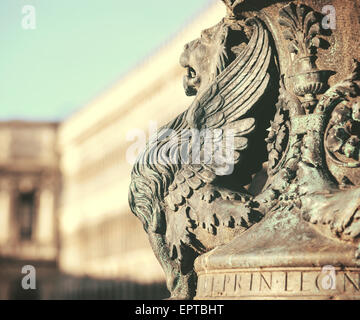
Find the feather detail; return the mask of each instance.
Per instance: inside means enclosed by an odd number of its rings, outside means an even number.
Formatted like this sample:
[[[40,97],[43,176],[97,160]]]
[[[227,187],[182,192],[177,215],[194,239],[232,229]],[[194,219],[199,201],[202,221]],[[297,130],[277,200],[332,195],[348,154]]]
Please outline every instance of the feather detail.
[[[199,189],[203,184],[203,182],[196,176],[197,177],[193,177],[187,180],[188,183],[191,188],[195,190]]]

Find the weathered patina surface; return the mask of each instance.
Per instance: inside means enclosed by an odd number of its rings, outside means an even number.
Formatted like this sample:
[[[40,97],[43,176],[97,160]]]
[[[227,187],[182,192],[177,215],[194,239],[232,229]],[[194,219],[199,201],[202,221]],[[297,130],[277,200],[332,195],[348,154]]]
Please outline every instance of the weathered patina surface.
[[[359,33],[360,1],[278,1],[224,0],[229,12],[219,24],[203,32],[200,38],[186,45],[179,62],[186,70],[184,85],[186,94],[195,96],[193,104],[151,139],[134,167],[129,198],[131,209],[141,220],[156,254],[165,271],[172,297],[177,299],[238,298],[360,298],[360,264],[358,246],[360,231],[360,177],[360,94]],[[336,284],[323,285],[329,277]]]

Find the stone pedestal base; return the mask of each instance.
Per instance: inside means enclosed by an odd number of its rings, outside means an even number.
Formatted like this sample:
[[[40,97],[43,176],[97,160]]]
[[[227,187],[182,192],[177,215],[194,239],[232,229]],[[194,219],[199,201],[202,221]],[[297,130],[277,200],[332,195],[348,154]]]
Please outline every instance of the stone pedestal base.
[[[196,300],[210,299],[311,299],[360,299],[360,266],[355,254],[357,247],[351,243],[346,244],[323,234],[302,219],[300,214],[288,209],[284,209],[270,214],[261,222],[223,247],[219,247],[208,253],[199,257],[194,264],[198,277]]]
[[[304,299],[308,300],[312,299],[319,300],[346,299],[360,299],[360,268],[346,268],[348,269],[334,268],[259,268],[257,269],[244,269],[224,270],[220,272],[206,273],[199,273],[198,282],[197,300],[223,299],[227,300],[270,299],[290,299],[299,300]]]

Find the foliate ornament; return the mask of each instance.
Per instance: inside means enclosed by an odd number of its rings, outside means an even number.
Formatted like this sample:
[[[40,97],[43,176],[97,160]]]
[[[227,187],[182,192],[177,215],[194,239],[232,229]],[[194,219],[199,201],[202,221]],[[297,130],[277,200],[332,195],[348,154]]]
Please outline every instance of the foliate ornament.
[[[360,129],[359,104],[360,100],[359,98],[347,103],[342,103],[336,107],[331,117],[328,129],[326,132],[326,143],[327,147],[326,150],[331,159],[338,164],[344,166],[355,168],[360,166]]]
[[[281,167],[284,158],[288,147],[289,137],[289,130],[290,126],[289,115],[288,111],[282,107],[283,100],[280,100],[277,105],[277,112],[273,121],[271,121],[271,126],[269,129],[269,135],[266,140],[269,160],[268,161],[268,171],[270,176],[274,175],[278,167]]]
[[[360,167],[359,160],[360,136],[359,127],[359,94],[360,64],[355,60],[352,74],[345,80],[329,88],[328,79],[334,72],[327,70],[319,70],[316,65],[317,53],[322,43],[321,16],[310,8],[300,4],[290,3],[280,10],[279,24],[283,27],[283,35],[289,44],[289,52],[292,58],[292,74],[288,78],[294,97],[288,90],[284,90],[280,97],[280,103],[284,96],[292,97],[290,100],[299,102],[303,110],[299,110],[295,102],[289,111],[290,117],[290,137],[289,148],[285,159],[292,159],[293,166],[282,165],[287,170],[295,173],[295,177],[291,180],[282,178],[279,174],[274,177],[272,185],[288,182],[287,190],[283,190],[283,198],[288,198],[295,193],[299,203],[298,207],[306,221],[316,225],[322,230],[324,226],[329,226],[332,235],[343,240],[350,240],[355,241],[360,233],[359,225],[360,189],[356,189],[349,178],[345,176],[343,182],[337,182],[327,165],[326,156],[339,167],[355,168]],[[350,189],[343,191],[341,183],[347,183]],[[346,206],[340,204],[341,199],[346,199]],[[298,146],[295,153],[293,146]],[[282,101],[282,106],[288,105]]]
[[[324,93],[328,86],[328,79],[333,73],[327,70],[319,70],[316,64],[317,56],[317,51],[321,46],[322,42],[324,41],[321,37],[321,16],[305,5],[291,3],[280,10],[279,24],[284,27],[283,36],[289,43],[289,51],[292,55],[294,59],[292,65],[293,68],[291,77],[294,92],[297,96],[302,97],[302,103],[303,107],[307,113],[311,113],[318,102],[317,95]]]
[[[333,87],[324,96],[318,108],[319,112],[323,111],[328,113],[330,118],[325,134],[325,149],[330,160],[342,167],[355,168],[360,167],[360,100],[359,96],[360,92],[360,63],[354,59],[353,73],[349,77],[349,78]]]

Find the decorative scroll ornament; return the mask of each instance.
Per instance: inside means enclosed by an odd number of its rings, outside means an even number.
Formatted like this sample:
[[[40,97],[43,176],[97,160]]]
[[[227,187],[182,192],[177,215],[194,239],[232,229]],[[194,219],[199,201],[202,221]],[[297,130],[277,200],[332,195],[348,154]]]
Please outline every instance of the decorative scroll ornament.
[[[360,99],[358,95],[360,92],[360,63],[354,60],[354,71],[350,77],[333,88],[325,95],[324,99],[320,105],[319,109],[328,111],[329,113],[333,109],[329,123],[325,133],[325,149],[331,161],[340,166],[351,168],[356,168],[360,167]],[[327,96],[328,100],[324,100]]]

